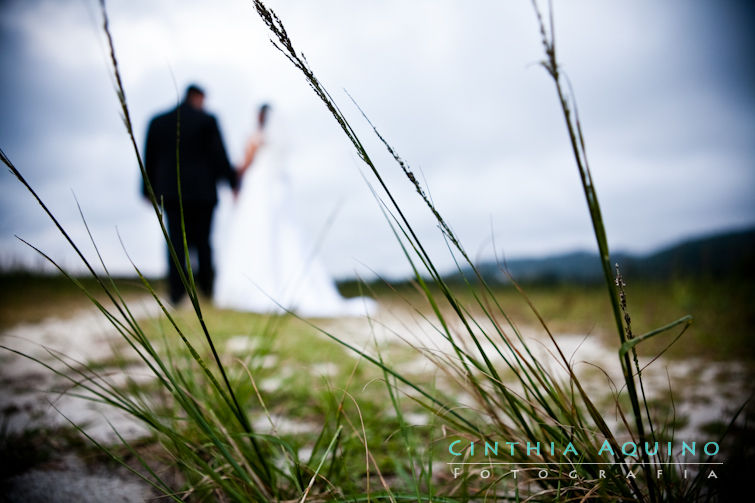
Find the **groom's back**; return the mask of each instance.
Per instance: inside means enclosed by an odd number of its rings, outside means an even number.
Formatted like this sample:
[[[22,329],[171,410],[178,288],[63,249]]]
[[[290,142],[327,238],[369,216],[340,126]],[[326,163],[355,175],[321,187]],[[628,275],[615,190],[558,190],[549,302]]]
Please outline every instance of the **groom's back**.
[[[156,194],[167,202],[178,201],[177,173],[180,168],[181,192],[184,201],[213,204],[217,201],[216,184],[219,178],[228,176],[232,169],[226,155],[215,116],[184,103],[174,109],[155,117],[150,123],[145,154],[145,167]]]

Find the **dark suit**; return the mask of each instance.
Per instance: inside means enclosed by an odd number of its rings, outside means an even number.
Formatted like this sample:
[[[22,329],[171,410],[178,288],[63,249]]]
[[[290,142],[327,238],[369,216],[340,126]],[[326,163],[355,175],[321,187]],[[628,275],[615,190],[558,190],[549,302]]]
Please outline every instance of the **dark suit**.
[[[187,243],[190,249],[195,249],[198,261],[197,279],[200,288],[206,295],[211,295],[214,276],[209,238],[212,216],[217,200],[216,183],[224,178],[234,188],[238,185],[236,174],[228,160],[216,119],[211,115],[184,102],[176,108],[153,118],[149,125],[144,158],[146,171],[159,203],[163,202],[167,216],[170,239],[182,263],[184,259],[183,238],[180,225],[179,194],[177,179],[177,164],[180,168],[181,193],[183,204]],[[178,270],[169,257],[169,280],[171,301],[176,302],[183,296],[184,290]],[[147,195],[146,184],[142,190]],[[179,148],[177,157],[177,139]]]

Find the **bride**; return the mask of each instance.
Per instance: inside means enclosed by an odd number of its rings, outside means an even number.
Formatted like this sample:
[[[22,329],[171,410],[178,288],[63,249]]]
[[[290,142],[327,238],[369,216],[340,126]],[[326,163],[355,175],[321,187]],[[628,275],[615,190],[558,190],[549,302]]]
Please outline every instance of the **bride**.
[[[245,311],[280,313],[291,311],[306,317],[328,317],[369,314],[376,307],[371,299],[344,299],[339,293],[332,279],[316,256],[314,248],[304,240],[298,228],[292,211],[290,181],[283,163],[284,148],[274,120],[270,120],[271,107],[266,104],[260,107],[257,119],[257,129],[247,143],[243,162],[238,169],[241,187],[235,201],[227,234],[221,246],[213,299],[218,307]]]

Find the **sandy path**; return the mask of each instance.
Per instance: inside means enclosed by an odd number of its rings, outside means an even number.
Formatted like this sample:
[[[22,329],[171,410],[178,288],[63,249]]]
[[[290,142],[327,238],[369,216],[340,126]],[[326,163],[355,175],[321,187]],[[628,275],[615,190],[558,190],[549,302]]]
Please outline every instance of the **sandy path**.
[[[113,442],[114,436],[108,420],[126,437],[133,438],[146,433],[140,424],[110,407],[64,394],[48,391],[70,389],[70,383],[32,360],[0,349],[0,410],[11,432],[34,428],[67,425],[65,416],[79,424],[98,441]],[[717,421],[725,421],[753,390],[749,368],[742,362],[714,362],[700,358],[681,360],[656,359],[652,364],[647,358],[640,360],[642,366],[650,364],[642,373],[649,399],[668,397],[669,387],[673,390],[677,416],[687,417],[677,435],[695,436],[704,425]],[[41,360],[58,369],[64,368],[47,350],[66,354],[67,361],[102,362],[112,359],[123,340],[100,312],[93,308],[79,312],[69,319],[50,318],[38,323],[19,325],[0,333],[0,344]],[[323,328],[359,347],[368,347],[374,339],[381,345],[404,343],[451,355],[450,345],[442,339],[433,323],[408,311],[395,308],[381,311],[370,323],[366,318],[342,318],[325,323]],[[570,334],[558,334],[556,338],[563,352],[583,379],[586,389],[596,397],[607,395],[612,387],[621,387],[623,382],[616,350],[605,346],[599,338]],[[541,330],[524,327],[522,332],[535,356],[557,376],[566,378],[567,373],[557,357],[554,346]],[[158,313],[157,307],[148,297],[128,302],[137,318],[155,317]],[[416,360],[402,366],[416,372],[433,371],[432,364],[419,354]],[[131,376],[150,378],[143,368],[137,366],[126,369]],[[486,342],[482,345],[488,354],[495,355],[493,344]],[[463,335],[464,329],[459,325],[454,331]],[[504,366],[499,357],[496,364]]]
[[[717,422],[727,424],[735,412],[755,390],[752,368],[742,361],[711,361],[704,358],[670,359],[662,357],[653,360],[641,357],[639,363],[648,400],[670,401],[672,395],[677,420],[676,438],[696,440],[711,437],[704,432],[705,427]],[[381,311],[371,324],[362,318],[335,320],[323,328],[359,347],[369,347],[370,338],[380,344],[409,343],[416,347],[449,355],[453,353],[451,347],[440,335],[431,318],[427,320],[407,311],[393,310],[389,312]],[[555,339],[593,400],[606,399],[615,389],[623,389],[624,380],[616,348],[607,347],[599,337],[573,334],[555,334]],[[569,376],[552,342],[543,330],[530,327],[518,327],[536,359],[555,376],[565,380]],[[434,371],[433,365],[424,356],[418,355],[417,360],[401,366],[400,371]],[[483,340],[482,346],[498,369],[505,369],[504,361],[498,356],[492,343]],[[466,342],[471,354],[478,354],[460,322],[453,330],[462,342]],[[491,324],[479,321],[486,333],[495,334]],[[609,422],[618,421],[616,416],[607,411],[606,418]]]
[[[68,420],[73,421],[99,442],[112,443],[117,442],[112,427],[127,438],[135,438],[146,434],[145,428],[134,419],[110,407],[61,392],[72,388],[71,383],[37,362],[6,349],[0,349],[0,415],[5,424],[7,434],[53,429],[60,426],[69,426]],[[14,475],[0,474],[0,499],[13,503],[96,503],[104,501],[122,503],[139,503],[152,500],[156,495],[153,489],[139,478],[125,470],[85,463],[76,453],[56,452],[50,461]],[[114,357],[122,345],[122,337],[98,310],[91,308],[79,312],[67,319],[49,318],[37,323],[21,324],[0,333],[0,344],[61,370],[66,366],[54,354],[64,355],[68,364],[105,362]],[[129,306],[137,319],[152,317],[159,312],[149,298],[129,300]],[[134,375],[146,375],[144,369],[134,366],[127,370]]]
[[[0,412],[7,423],[8,432],[12,433],[39,428],[52,428],[69,424],[65,417],[84,427],[85,431],[98,441],[110,442],[116,440],[108,421],[118,428],[119,432],[130,439],[145,433],[142,426],[129,417],[104,405],[72,396],[64,390],[76,391],[70,382],[37,362],[6,349],[0,349]],[[58,370],[65,370],[65,364],[54,356],[58,355],[71,365],[101,363],[113,359],[123,345],[122,337],[99,311],[93,307],[81,311],[66,319],[49,318],[37,323],[21,324],[0,333],[0,344],[10,349],[38,360]],[[137,319],[152,317],[158,314],[157,306],[147,298],[130,301],[129,306]],[[144,369],[137,366],[127,369],[131,375],[145,375]]]

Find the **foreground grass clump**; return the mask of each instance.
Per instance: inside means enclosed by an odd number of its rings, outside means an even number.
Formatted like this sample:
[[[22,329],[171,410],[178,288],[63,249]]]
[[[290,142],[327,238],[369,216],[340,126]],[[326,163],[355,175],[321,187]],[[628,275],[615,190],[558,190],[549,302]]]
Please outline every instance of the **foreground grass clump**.
[[[471,316],[469,306],[446,284],[358,136],[332,97],[315,75],[303,55],[296,50],[280,19],[259,0],[254,1],[257,11],[273,35],[273,43],[301,73],[332,115],[374,177],[375,190],[387,219],[415,272],[415,277],[432,310],[437,332],[447,343],[447,354],[425,353],[442,369],[460,382],[477,401],[473,418],[448,406],[442,398],[420,389],[379,361],[375,361],[386,373],[419,392],[426,407],[432,409],[458,434],[483,440],[495,436],[525,441],[577,445],[576,452],[587,454],[572,466],[580,480],[597,481],[596,468],[605,458],[591,456],[599,445],[610,445],[614,464],[625,477],[599,484],[590,489],[573,486],[563,473],[533,483],[551,498],[588,498],[592,496],[656,501],[663,498],[689,498],[701,493],[699,478],[689,488],[679,483],[680,473],[673,469],[659,480],[652,469],[655,463],[673,463],[673,454],[665,456],[642,450],[638,459],[625,456],[617,446],[628,439],[640,446],[655,438],[656,432],[643,386],[637,348],[639,343],[673,330],[679,331],[678,338],[689,325],[691,318],[686,316],[642,335],[633,333],[627,307],[623,281],[616,266],[615,278],[597,194],[588,163],[583,135],[573,97],[567,90],[556,55],[552,15],[547,24],[534,1],[544,52],[542,66],[553,80],[596,237],[610,308],[619,342],[619,361],[630,406],[621,424],[610,428],[575,375],[569,360],[560,349],[546,322],[528,299],[528,304],[553,344],[554,358],[568,373],[568,385],[554,378],[531,351],[525,339],[501,305],[406,163],[373,126],[374,132],[404,173],[436,220],[463,277],[465,268],[471,269],[466,282],[473,305],[483,313],[483,323]],[[518,485],[496,480],[479,489],[487,494],[505,498],[517,493]],[[511,386],[501,378],[501,367],[510,369],[519,382]],[[574,462],[553,457],[542,456],[541,462]],[[634,466],[639,466],[640,478],[634,477]],[[428,287],[429,282],[437,288],[437,295]]]
[[[371,483],[379,489],[370,491],[371,480],[390,479],[396,490],[405,485],[401,479],[406,476],[405,460],[394,455],[406,449],[406,435],[398,435],[403,419],[387,406],[391,401],[386,388],[378,383],[382,372],[349,356],[339,344],[324,339],[308,325],[291,317],[269,317],[209,309],[203,314],[206,325],[215,327],[213,341],[222,354],[221,362],[226,368],[230,386],[241,407],[248,416],[256,438],[271,445],[264,454],[274,469],[299,465],[303,474],[312,474],[308,468],[328,457],[320,475],[328,485],[318,482],[310,493],[313,500],[367,492],[380,493],[378,482]],[[165,431],[158,431],[157,438],[163,446],[163,454],[156,456],[161,466],[177,464],[191,498],[209,498],[219,490],[226,495],[229,487],[220,488],[201,471],[191,468],[191,457],[198,456],[216,469],[217,454],[212,436],[202,424],[187,414],[186,406],[157,382],[144,384],[130,383],[125,387],[134,403],[141,403],[150,423],[166,424],[172,433],[166,440]],[[234,416],[202,378],[201,360],[212,357],[206,347],[194,355],[186,351],[185,342],[169,338],[173,323],[160,318],[141,323],[149,339],[161,340],[158,351],[176,375],[180,375],[184,392],[194,398],[199,406],[217,422],[231,446],[236,446],[238,433],[234,433]],[[192,347],[201,347],[202,337],[196,318],[190,312],[180,312],[172,318]],[[255,499],[245,486],[249,483],[232,472],[221,470],[225,485],[238,485],[236,497]],[[432,435],[423,422],[410,435],[426,446]],[[420,416],[418,407],[402,407],[409,414],[413,408],[415,418]],[[245,458],[252,455],[239,448],[238,454]],[[149,454],[152,459],[158,453],[153,450]],[[366,464],[365,451],[370,459]]]
[[[257,0],[253,4],[274,37],[274,43],[302,74],[338,124],[371,174],[375,195],[413,271],[423,305],[418,311],[433,337],[431,341],[408,341],[435,369],[422,378],[400,365],[402,357],[372,349],[365,340],[351,340],[322,323],[319,330],[288,318],[239,315],[209,310],[197,295],[188,255],[181,257],[170,246],[159,203],[147,181],[147,189],[174,263],[188,265],[181,277],[193,307],[191,312],[166,309],[151,283],[136,270],[143,286],[163,312],[160,320],[144,322],[136,319],[120,286],[107,275],[98,274],[48,210],[50,216],[90,270],[99,295],[80,282],[76,282],[114,326],[155,379],[153,383],[117,385],[95,367],[69,366],[59,373],[73,383],[77,392],[122,410],[144,422],[162,447],[166,462],[181,472],[180,488],[158,471],[127,441],[123,448],[142,461],[139,473],[174,501],[362,501],[366,500],[461,501],[538,499],[549,501],[622,500],[627,501],[702,500],[710,495],[700,475],[685,479],[673,463],[658,477],[655,465],[675,462],[678,452],[627,454],[621,448],[628,443],[642,446],[674,434],[658,420],[645,395],[636,344],[666,333],[681,334],[690,322],[685,316],[657,330],[630,324],[623,282],[614,276],[600,210],[572,97],[564,92],[552,32],[537,11],[545,55],[543,66],[554,81],[594,228],[608,295],[608,303],[592,308],[606,312],[615,332],[616,361],[599,363],[618,368],[624,381],[612,396],[616,420],[603,415],[555,338],[547,317],[521,288],[516,292],[537,324],[551,356],[544,359],[507,309],[506,298],[486,283],[410,168],[377,130],[372,128],[436,220],[463,277],[462,266],[472,271],[456,288],[446,282],[355,131],[292,42],[278,17]],[[471,450],[453,451],[450,446],[474,443],[556,446],[531,452],[518,448],[506,458],[516,466],[531,463],[552,467],[544,478],[526,468],[518,479],[505,470],[487,478],[469,464],[459,465],[453,477],[445,464],[478,462]],[[124,120],[141,171],[145,174],[133,130],[113,44],[105,18],[114,78]],[[616,476],[601,478],[600,465],[609,462]],[[3,155],[2,159],[36,197],[15,166]]]

